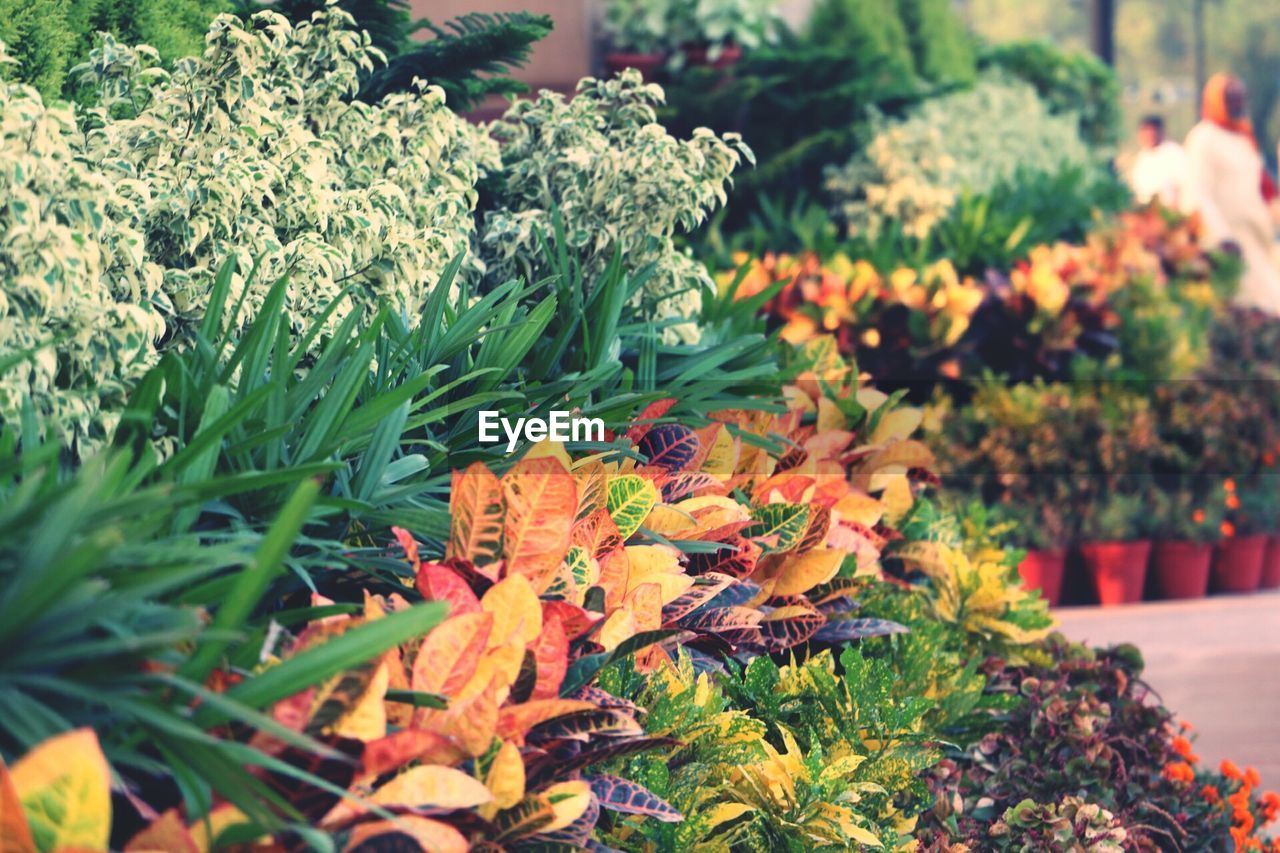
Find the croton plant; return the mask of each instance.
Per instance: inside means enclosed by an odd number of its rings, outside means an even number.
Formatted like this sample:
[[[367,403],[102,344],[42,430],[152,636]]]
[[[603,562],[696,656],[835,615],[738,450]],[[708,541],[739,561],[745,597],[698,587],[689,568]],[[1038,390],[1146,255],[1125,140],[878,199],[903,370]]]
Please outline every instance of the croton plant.
[[[266,667],[301,656],[357,626],[408,608],[419,599],[448,603],[448,615],[429,632],[349,669],[326,682],[274,704],[269,725],[253,733],[224,731],[274,758],[279,770],[263,772],[265,786],[312,826],[346,840],[347,849],[380,849],[393,838],[440,850],[587,843],[602,809],[676,822],[682,814],[634,781],[590,771],[601,762],[674,743],[645,733],[641,708],[598,687],[595,676],[610,662],[631,655],[640,672],[671,667],[679,656],[702,672],[805,644],[818,647],[907,630],[885,619],[858,618],[848,595],[862,579],[880,573],[879,557],[930,475],[931,452],[912,438],[922,413],[860,383],[828,342],[807,348],[807,368],[788,389],[783,407],[718,412],[700,426],[666,422],[671,399],[649,405],[609,452],[572,458],[559,444],[540,444],[500,475],[478,462],[452,476],[449,537],[440,549],[397,527],[390,549],[407,563],[404,592],[365,592],[361,612],[329,614],[276,643]],[[52,742],[13,768],[21,807],[4,810],[12,837],[23,839],[20,816],[52,843],[17,850],[78,846],[81,830],[105,839],[110,814],[105,793],[80,802],[77,822],[51,819],[105,780],[105,765],[85,743],[74,760],[45,760],[42,751],[65,749]],[[248,831],[248,817],[224,802],[200,817],[172,811],[157,815],[127,849],[203,849],[210,837]],[[325,745],[323,756],[298,748],[292,734]],[[221,690],[235,678],[216,672],[210,686]],[[48,772],[26,773],[31,761]]]

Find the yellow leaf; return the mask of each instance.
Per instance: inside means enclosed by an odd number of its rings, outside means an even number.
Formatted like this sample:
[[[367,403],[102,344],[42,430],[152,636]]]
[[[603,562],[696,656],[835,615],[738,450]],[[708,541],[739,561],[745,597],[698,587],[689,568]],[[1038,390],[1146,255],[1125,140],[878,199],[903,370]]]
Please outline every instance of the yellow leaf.
[[[753,811],[753,807],[745,803],[723,803],[714,806],[706,813],[708,824],[713,827],[734,820]]]
[[[563,466],[565,470],[569,470],[573,463],[562,442],[554,441],[547,439],[542,439],[532,445],[522,459],[529,459],[550,458],[559,461]]]
[[[883,404],[888,399],[888,395],[876,389],[868,387],[859,388],[855,395],[855,400],[869,412],[873,412]]]
[[[687,513],[666,504],[658,504],[653,507],[642,526],[664,537],[671,538],[679,538],[681,534],[697,529],[697,523],[693,517]]]
[[[646,545],[644,546],[627,546],[625,550],[628,557],[630,568],[627,588],[628,594],[644,583],[655,583],[661,588],[661,602],[665,605],[684,593],[693,585],[693,578],[683,572],[679,562],[680,551],[670,546],[662,545]]]
[[[597,636],[597,641],[607,651],[617,647],[620,643],[635,635],[637,630],[635,617],[629,608],[619,608],[606,619]]]
[[[627,596],[624,602],[624,608],[632,613],[634,617],[633,623],[635,632],[651,631],[661,629],[662,587],[656,583],[650,582],[641,584],[631,591]]]
[[[845,556],[845,552],[837,549],[819,549],[806,552],[787,561],[777,577],[772,593],[777,596],[786,596],[802,594],[817,585],[831,580],[839,570]]]
[[[581,780],[553,784],[541,792],[541,796],[550,803],[555,813],[555,819],[551,824],[543,828],[540,832],[552,832],[567,827],[584,814],[590,804],[591,792],[589,784]]]
[[[840,520],[849,521],[867,528],[874,528],[884,515],[884,507],[879,500],[867,494],[859,492],[850,492],[833,505],[833,515]]]
[[[204,819],[194,821],[187,827],[197,845],[198,853],[208,853],[214,849],[214,843],[221,833],[230,827],[250,823],[249,817],[232,804],[225,803],[212,808]]]
[[[107,850],[111,823],[110,770],[93,729],[81,728],[47,739],[28,753],[15,764],[10,775],[37,846],[43,850],[71,849],[88,850]]]
[[[908,438],[921,424],[923,417],[922,409],[911,407],[903,407],[887,413],[879,421],[869,440],[870,444],[877,445]]]
[[[718,495],[706,495],[686,499],[674,505],[679,510],[691,515],[705,509],[712,508],[720,509],[734,516],[734,520],[748,520],[750,516],[749,510],[732,498]]]
[[[18,794],[13,785],[11,777],[4,763],[0,760],[0,850],[16,853],[38,853],[26,820]]]
[[[908,478],[904,475],[897,475],[890,478],[881,497],[881,501],[885,508],[886,520],[891,524],[896,524],[912,507],[914,499]]]
[[[489,646],[494,647],[514,640],[526,646],[538,637],[542,629],[541,606],[533,586],[525,576],[513,573],[490,588],[481,600],[481,609],[493,615],[493,628],[490,635]]]
[[[489,802],[494,798],[486,786],[466,773],[454,768],[432,765],[423,765],[408,769],[374,791],[369,800],[380,805],[419,808],[460,809],[472,808]]]
[[[734,472],[737,464],[739,453],[739,444],[730,433],[728,429],[721,429],[717,433],[701,470],[706,473],[720,477],[730,477]]]
[[[355,704],[349,707],[333,725],[333,733],[339,736],[368,741],[385,736],[387,732],[386,697],[390,674],[386,662],[379,665],[370,684],[360,696]]]
[[[820,434],[830,431],[844,431],[848,425],[845,414],[833,400],[828,397],[824,396],[818,399],[817,408],[816,433]]]
[[[483,808],[493,812],[513,806],[525,796],[525,773],[523,760],[518,747],[508,741],[504,741],[495,756],[486,777],[486,784],[493,797],[493,802]],[[490,814],[486,819],[492,819]]]

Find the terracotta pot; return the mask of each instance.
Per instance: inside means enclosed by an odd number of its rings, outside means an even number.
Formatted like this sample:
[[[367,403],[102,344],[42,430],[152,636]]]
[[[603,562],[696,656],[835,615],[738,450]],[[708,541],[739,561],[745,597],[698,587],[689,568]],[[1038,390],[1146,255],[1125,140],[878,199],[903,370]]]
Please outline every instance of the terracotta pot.
[[[1163,599],[1186,599],[1203,597],[1207,594],[1213,555],[1213,544],[1177,540],[1173,541],[1158,541],[1153,543],[1150,564],[1152,588],[1156,596]]]
[[[605,55],[605,65],[611,75],[615,75],[628,68],[637,68],[647,82],[653,80],[656,70],[662,66],[665,61],[665,56],[658,54],[654,54],[619,52],[610,52]]]
[[[1080,553],[1088,574],[1092,579],[1099,602],[1102,606],[1111,606],[1141,601],[1151,544],[1147,539],[1136,541],[1087,543],[1080,546]]]
[[[682,50],[688,66],[708,66],[715,69],[721,70],[735,65],[742,58],[742,50],[739,46],[730,44],[722,48],[714,61],[708,61],[709,51],[704,47],[687,47]]]
[[[1236,593],[1256,592],[1262,580],[1264,559],[1269,537],[1265,533],[1231,537],[1219,542],[1215,550],[1212,578],[1212,588],[1215,592]]]
[[[1264,555],[1263,570],[1260,584],[1260,588],[1265,589],[1280,587],[1280,534],[1273,534],[1269,537],[1267,547]]]
[[[1018,567],[1018,572],[1022,579],[1024,587],[1030,590],[1039,589],[1046,600],[1051,606],[1057,606],[1061,600],[1066,558],[1065,552],[1060,550],[1028,550]]]

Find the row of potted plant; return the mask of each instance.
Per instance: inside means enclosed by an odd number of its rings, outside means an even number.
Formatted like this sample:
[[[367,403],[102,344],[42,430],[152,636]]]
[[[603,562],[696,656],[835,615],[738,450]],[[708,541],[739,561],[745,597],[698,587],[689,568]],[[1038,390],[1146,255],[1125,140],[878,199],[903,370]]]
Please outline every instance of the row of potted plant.
[[[1111,495],[1100,501],[1080,540],[1072,546],[1033,535],[1021,537],[1032,543],[1018,567],[1026,587],[1040,589],[1051,604],[1059,604],[1084,580],[1102,605],[1133,603],[1145,599],[1196,599],[1210,592],[1243,593],[1280,587],[1280,503],[1274,477],[1264,477],[1242,487],[1229,477],[1216,489],[1212,499],[1198,502],[1190,491],[1165,492],[1155,489],[1143,496]],[[1035,525],[1040,508],[1031,507],[1018,514],[1024,524]],[[1071,584],[1070,570],[1078,570],[1077,583]]]

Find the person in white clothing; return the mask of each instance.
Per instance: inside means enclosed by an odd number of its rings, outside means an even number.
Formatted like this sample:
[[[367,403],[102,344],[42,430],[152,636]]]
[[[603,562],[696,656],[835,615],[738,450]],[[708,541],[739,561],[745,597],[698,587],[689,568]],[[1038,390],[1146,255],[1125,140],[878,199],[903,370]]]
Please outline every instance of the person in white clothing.
[[[1274,255],[1275,232],[1267,204],[1275,195],[1275,187],[1266,171],[1247,112],[1247,94],[1243,82],[1230,74],[1216,74],[1207,82],[1202,100],[1202,117],[1186,138],[1187,180],[1182,193],[1183,210],[1199,214],[1206,244],[1238,252],[1244,261],[1245,269],[1236,300],[1238,304],[1280,315],[1280,274]]]
[[[1137,137],[1140,149],[1134,161],[1130,177],[1131,188],[1138,202],[1145,204],[1157,198],[1163,205],[1176,209],[1179,205],[1182,186],[1185,180],[1187,166],[1185,153],[1181,145],[1166,137],[1163,119],[1155,114],[1144,118],[1139,125]]]

